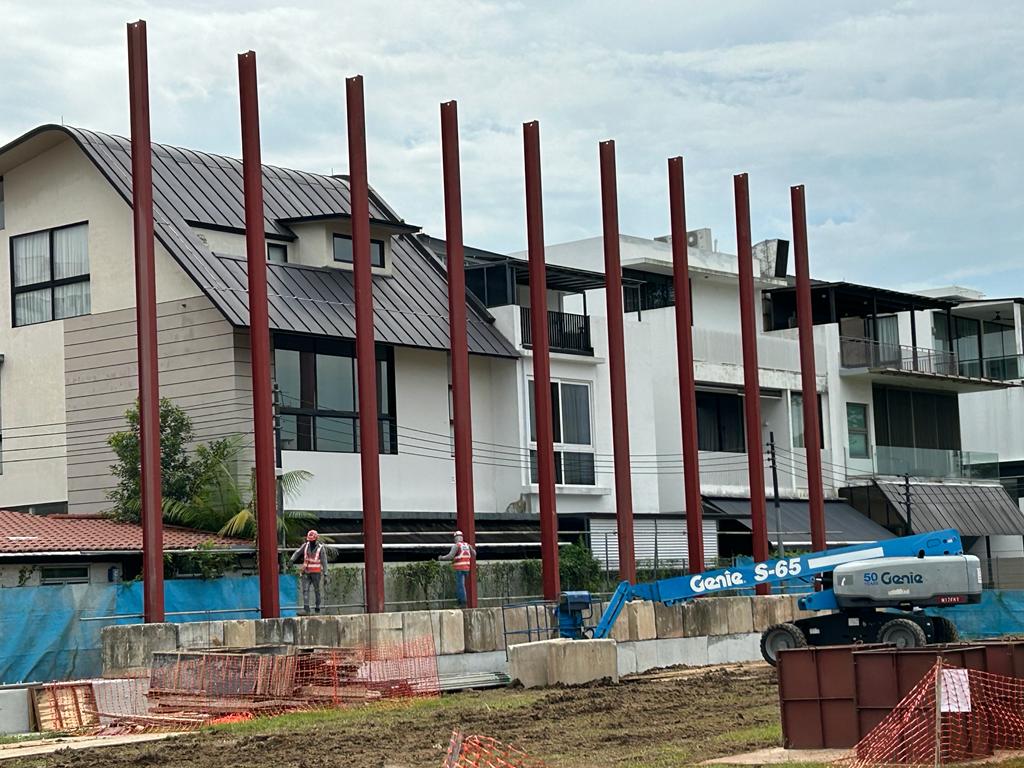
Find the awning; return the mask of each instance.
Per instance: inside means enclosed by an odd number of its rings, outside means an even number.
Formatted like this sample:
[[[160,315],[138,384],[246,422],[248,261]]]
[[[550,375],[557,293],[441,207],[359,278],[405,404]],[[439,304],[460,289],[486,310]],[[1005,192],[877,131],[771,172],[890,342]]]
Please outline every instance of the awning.
[[[1011,535],[1024,535],[1024,515],[1001,485],[992,485],[910,482],[912,528],[916,533],[951,528],[958,530],[962,536]],[[906,519],[905,485],[901,482],[876,482],[878,487],[899,515]]]
[[[894,538],[892,533],[863,515],[845,502],[825,502],[826,542],[828,546],[862,543]],[[788,546],[811,546],[808,502],[804,500],[781,500],[779,510],[782,519],[781,523],[783,543]],[[705,502],[720,509],[723,514],[736,520],[747,528],[751,527],[750,499],[714,498]],[[767,524],[769,540],[775,542],[778,537],[779,526],[773,499],[768,499],[767,504]]]

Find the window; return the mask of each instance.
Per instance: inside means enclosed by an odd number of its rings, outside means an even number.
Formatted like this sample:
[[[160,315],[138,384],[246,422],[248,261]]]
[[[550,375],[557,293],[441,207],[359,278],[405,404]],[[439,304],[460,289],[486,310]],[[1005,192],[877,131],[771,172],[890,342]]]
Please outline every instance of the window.
[[[282,244],[268,243],[267,248],[267,261],[274,263],[288,263],[287,252],[287,246]]]
[[[745,452],[745,435],[742,397],[733,394],[708,392],[697,390],[696,395],[698,438],[698,446],[700,451],[708,451],[741,453]]]
[[[867,414],[867,404],[846,403],[849,454],[850,458],[870,458]]]
[[[46,585],[77,584],[89,583],[89,567],[85,565],[56,565],[54,566],[41,566],[40,570],[41,584]]]
[[[351,236],[335,234],[333,241],[333,254],[335,262],[353,263],[353,244]],[[381,268],[385,267],[385,245],[383,240],[372,239],[370,243],[370,256],[371,266]]]
[[[675,306],[674,282],[671,276],[633,270],[623,270],[623,277],[637,282],[628,282],[623,289],[623,310],[626,314]],[[693,294],[693,283],[692,278],[689,282],[690,306],[690,325],[694,325]]]
[[[551,385],[553,441],[555,445],[555,483],[562,485],[596,485],[596,479],[591,427],[590,390],[587,384],[553,381]],[[529,381],[530,418],[530,438],[532,445],[530,452],[530,474],[532,483],[538,483],[536,440],[536,420],[534,402],[535,389],[533,379]]]
[[[90,310],[90,296],[87,224],[77,224],[69,226],[11,238],[11,254],[13,309],[13,325],[20,326],[88,314]]]
[[[5,229],[4,193],[4,182],[3,177],[0,177],[0,230]]]
[[[353,453],[359,451],[357,383],[354,344],[346,341],[278,336],[275,340],[275,379],[280,391],[281,446],[283,450],[338,452]],[[398,453],[396,419],[394,408],[394,372],[392,347],[377,346],[377,373],[378,429],[381,453],[394,454]]]
[[[804,448],[804,420],[802,392],[791,392],[792,448]],[[825,443],[821,395],[817,393],[820,447],[824,451]]]
[[[875,411],[874,415],[876,443],[880,446],[903,448],[916,448],[954,451],[961,450],[959,412],[959,402],[957,394],[875,385],[872,392]]]

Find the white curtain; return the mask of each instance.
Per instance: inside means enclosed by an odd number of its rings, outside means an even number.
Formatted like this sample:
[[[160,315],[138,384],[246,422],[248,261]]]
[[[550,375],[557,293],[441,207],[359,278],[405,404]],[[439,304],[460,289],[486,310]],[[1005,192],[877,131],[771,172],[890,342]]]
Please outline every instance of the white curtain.
[[[13,248],[14,286],[17,287],[49,281],[51,279],[49,257],[49,232],[43,232],[35,234],[12,238]]]
[[[15,325],[20,326],[52,320],[51,291],[48,287],[44,289],[15,294]]]
[[[53,298],[54,306],[54,319],[59,319],[79,316],[89,314],[91,309],[90,285],[88,281],[55,286]]]
[[[53,231],[53,247],[54,279],[62,279],[84,275],[89,273],[87,225],[84,224],[60,229]]]

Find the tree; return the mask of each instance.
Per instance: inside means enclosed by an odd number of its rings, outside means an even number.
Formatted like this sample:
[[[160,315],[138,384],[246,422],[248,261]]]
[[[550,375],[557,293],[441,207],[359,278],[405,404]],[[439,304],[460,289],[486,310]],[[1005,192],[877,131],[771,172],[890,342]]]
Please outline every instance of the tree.
[[[594,556],[581,537],[578,542],[563,548],[559,554],[559,570],[562,590],[582,590],[595,591],[600,585],[602,577],[601,564]]]
[[[236,471],[240,454],[244,446],[242,436],[234,436],[210,444],[197,446],[195,460],[203,468],[194,493],[187,500],[167,499],[164,505],[164,519],[170,522],[223,535],[256,540],[257,531],[255,472],[250,472],[248,482],[243,486]],[[287,510],[277,518],[277,535],[288,543],[296,543],[302,539],[307,529],[316,522],[316,516],[307,512]],[[313,475],[305,470],[296,470],[281,474],[278,479],[285,497],[293,496]]]
[[[169,399],[161,398],[159,406],[161,461],[161,491],[163,500],[185,502],[195,494],[208,470],[207,461],[218,452],[217,443],[211,444],[209,453],[190,455],[186,447],[193,441],[192,423],[187,414]],[[121,521],[136,522],[140,520],[141,501],[140,478],[141,474],[139,408],[137,400],[125,413],[128,429],[110,435],[106,441],[117,457],[117,463],[110,466],[111,473],[118,479],[117,485],[107,494],[113,503],[112,516]]]

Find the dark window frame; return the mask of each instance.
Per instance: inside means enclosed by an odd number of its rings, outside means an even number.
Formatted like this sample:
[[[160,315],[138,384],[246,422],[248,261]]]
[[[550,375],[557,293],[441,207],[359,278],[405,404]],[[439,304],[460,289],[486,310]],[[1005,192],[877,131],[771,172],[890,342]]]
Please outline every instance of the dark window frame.
[[[64,564],[40,565],[40,585],[53,585],[86,584],[91,582],[91,571],[88,564],[76,563],[68,563]],[[60,576],[54,575],[54,572],[73,570],[84,569],[84,576],[74,576],[68,575]],[[51,575],[47,576],[47,571],[50,571]]]
[[[370,242],[371,246],[370,259],[372,268],[384,269],[386,265],[386,243],[384,239],[371,238]],[[354,264],[354,259],[351,261],[337,257],[334,243],[339,239],[350,241],[354,240],[351,235],[338,233],[334,233],[332,240],[332,258],[335,263]],[[380,263],[376,263],[374,259],[374,245],[379,246]]]
[[[274,351],[287,350],[300,352],[300,402],[298,406],[285,402],[281,404],[279,411],[282,418],[295,417],[297,447],[285,449],[306,452],[341,453],[359,453],[359,422],[358,399],[354,398],[354,411],[319,408],[316,403],[316,359],[318,355],[340,357],[352,360],[354,391],[358,376],[354,342],[346,340],[281,335],[274,338]],[[394,347],[377,343],[375,351],[376,369],[378,435],[380,443],[380,454],[395,455],[399,453],[397,425]],[[352,450],[330,450],[317,448],[317,419],[346,419],[352,423]],[[387,395],[387,413],[380,412],[385,390]],[[382,364],[386,366],[386,376],[381,375]],[[319,426],[326,431],[338,431]],[[306,399],[307,389],[311,399]]]
[[[554,422],[557,408],[557,423],[552,424],[552,429],[555,464],[555,484],[560,485],[580,487],[592,487],[596,485],[593,400],[593,387],[592,382],[555,379],[550,381],[552,402],[552,416]],[[565,429],[562,389],[562,385],[584,387],[587,392],[587,408],[589,443],[572,443],[563,441]],[[535,381],[532,376],[528,378],[529,458],[530,481],[533,485],[538,483],[535,403],[534,401]],[[565,478],[571,473],[566,471],[566,456],[584,456],[589,458],[589,467],[585,466],[587,459],[577,468],[577,472],[582,472],[587,482],[565,482]]]
[[[847,449],[851,459],[871,459],[870,415],[870,406],[866,403],[846,402]],[[850,424],[850,411],[851,407],[858,407],[863,409],[864,421],[864,425],[863,429],[851,429]],[[850,438],[853,435],[863,435],[865,439],[865,443],[864,455],[854,454]]]
[[[54,279],[54,233],[60,231],[81,226],[88,226],[88,220],[46,229],[41,229],[10,236],[9,241],[9,273],[11,289],[11,313],[12,327],[25,327],[69,318],[54,318],[55,297],[54,291],[57,287],[85,282],[91,283],[91,272],[67,278]],[[15,287],[15,242],[20,239],[44,233],[48,234],[48,241],[50,280]],[[20,294],[43,290],[49,288],[51,296],[49,319],[31,323],[17,323],[16,297]],[[74,317],[78,315],[67,316]]]
[[[288,263],[288,244],[272,242],[268,242],[266,245],[267,257],[267,261],[273,263]],[[276,249],[280,249],[284,257],[283,261],[273,261],[270,257],[270,252],[272,248]]]
[[[5,198],[4,177],[0,174],[0,230],[5,229]]]
[[[801,449],[805,448],[806,427],[803,423],[802,399],[803,395],[802,391],[790,390],[790,397],[791,418],[790,431],[790,442],[792,448]],[[801,425],[803,429],[803,433],[801,436],[801,445],[797,445],[793,428],[792,413],[798,411],[793,403],[794,397],[801,397],[801,403],[799,411],[801,416]],[[821,393],[816,393],[819,434],[820,450],[825,450],[825,440],[824,423]]]
[[[739,394],[696,389],[698,430],[698,451],[726,453],[746,453],[746,429],[743,396]],[[706,409],[710,402],[714,402],[715,422],[715,446],[700,445],[700,441],[703,436],[707,435],[707,431],[700,428],[700,416],[702,399]],[[722,418],[726,403],[730,409],[736,409],[732,415],[739,427],[739,436],[734,449],[726,447],[732,445],[731,434],[727,440],[728,430],[728,425]]]

